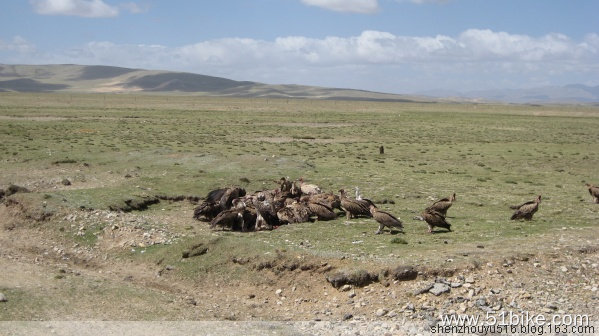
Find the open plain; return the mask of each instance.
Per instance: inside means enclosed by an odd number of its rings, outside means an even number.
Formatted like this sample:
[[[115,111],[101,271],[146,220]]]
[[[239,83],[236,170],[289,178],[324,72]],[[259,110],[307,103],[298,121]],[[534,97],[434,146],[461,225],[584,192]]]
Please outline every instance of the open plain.
[[[511,311],[550,315],[587,314],[592,322],[599,320],[599,204],[594,204],[584,183],[599,184],[599,107],[587,106],[432,103],[199,97],[195,96],[127,94],[44,94],[0,93],[0,188],[17,185],[30,190],[3,197],[0,206],[0,290],[7,300],[0,303],[0,321],[80,320],[333,321],[336,327],[327,327],[332,334],[376,333],[382,334],[423,333],[449,314],[496,315]],[[375,235],[378,224],[370,218],[346,219],[343,215],[332,221],[283,225],[272,231],[236,232],[209,229],[209,224],[192,219],[197,198],[216,188],[238,185],[250,192],[275,188],[277,179],[287,176],[317,184],[328,193],[359,188],[362,194],[402,220],[405,233]],[[448,215],[453,231],[428,234],[426,223],[412,219],[435,200],[456,192],[457,198]],[[511,206],[533,199],[542,194],[542,202],[532,221],[510,221]],[[327,280],[337,274],[355,274],[358,281],[336,288]],[[208,248],[203,255],[183,259],[182,253],[199,244]],[[402,277],[402,270],[416,271],[415,279]]]

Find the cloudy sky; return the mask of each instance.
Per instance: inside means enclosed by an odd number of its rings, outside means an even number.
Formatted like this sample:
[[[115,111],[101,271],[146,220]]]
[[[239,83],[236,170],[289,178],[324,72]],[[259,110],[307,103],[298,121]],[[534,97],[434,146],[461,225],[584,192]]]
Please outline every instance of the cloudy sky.
[[[574,84],[599,85],[599,0],[209,0],[122,0],[11,0],[0,2],[0,64],[85,64],[182,71],[275,84],[299,84],[362,89],[396,93],[412,93],[438,89],[462,91],[484,89],[514,88]]]

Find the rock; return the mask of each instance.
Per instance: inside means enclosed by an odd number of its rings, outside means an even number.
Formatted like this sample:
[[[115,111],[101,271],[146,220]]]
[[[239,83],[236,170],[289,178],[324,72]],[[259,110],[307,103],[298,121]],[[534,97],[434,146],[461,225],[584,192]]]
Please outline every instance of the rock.
[[[451,288],[458,288],[462,286],[463,284],[460,282],[451,282],[450,284]]]
[[[470,283],[471,284],[475,282],[474,278],[472,277],[466,277],[465,280],[466,283]]]
[[[0,302],[7,302],[8,300],[6,296],[2,293],[0,293]]]
[[[353,315],[350,313],[346,313],[348,314],[344,314],[343,319],[345,321],[353,318]]]
[[[394,317],[398,316],[398,313],[394,311],[390,311],[386,316],[390,318],[394,318]]]
[[[61,183],[66,186],[70,186],[71,185],[71,181],[68,179],[66,178],[62,180]]]
[[[476,300],[476,305],[480,307],[484,307],[488,306],[488,302],[487,302],[486,298],[482,297]]]
[[[561,265],[560,270],[565,273],[566,272],[568,272],[568,268],[566,266],[562,266]]]
[[[445,293],[450,291],[450,286],[444,283],[435,283],[428,291],[436,296],[439,296],[440,294]]]
[[[339,290],[345,292],[345,291],[349,291],[352,287],[351,285],[347,284],[343,285]]]
[[[349,299],[350,298],[354,298],[356,295],[356,293],[354,292],[352,292],[348,294]]]
[[[382,309],[378,309],[375,313],[375,314],[377,317],[381,317],[387,314],[389,312],[385,309],[381,308]]]
[[[430,289],[433,288],[434,284],[432,283],[428,285],[427,286],[417,290],[414,293],[414,295],[418,295],[429,292]]]
[[[283,291],[282,289],[277,289],[275,292],[275,293],[277,296],[281,296]]]
[[[359,287],[363,287],[373,282],[378,281],[378,274],[371,274],[364,270],[354,270],[356,271],[342,272],[331,275],[326,278],[329,283],[335,288],[339,288],[346,284],[347,284]]]
[[[403,308],[406,311],[415,311],[415,308],[413,304],[411,303],[406,304]]]
[[[401,281],[407,281],[416,279],[418,274],[418,271],[411,266],[398,266],[398,267],[392,270],[391,273],[392,277],[396,280]]]

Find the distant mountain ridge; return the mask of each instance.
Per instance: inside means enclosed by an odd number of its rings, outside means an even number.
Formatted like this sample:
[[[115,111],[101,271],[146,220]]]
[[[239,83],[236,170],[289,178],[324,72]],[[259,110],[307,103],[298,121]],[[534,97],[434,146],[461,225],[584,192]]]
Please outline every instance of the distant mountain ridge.
[[[537,103],[541,104],[554,103],[581,103],[586,104],[595,103],[599,103],[599,86],[589,86],[581,84],[572,84],[563,86],[549,86],[525,89],[511,89],[483,90],[462,92],[443,90],[433,90],[420,92],[417,94],[434,97],[452,98],[456,99],[477,100],[516,103]]]
[[[183,94],[241,97],[296,98],[398,101],[436,101],[434,98],[395,94],[381,93],[358,90],[296,85],[272,85],[248,81],[237,81],[224,78],[181,72],[135,69],[109,66],[61,65],[6,65],[0,64],[0,91],[27,92],[50,92],[123,93],[140,92],[163,93],[177,92]]]
[[[479,102],[534,103],[543,104],[554,103],[599,104],[599,86],[590,86],[579,84],[522,89],[483,90],[463,92],[444,90],[431,90],[408,95],[383,93],[362,90],[308,86],[291,84],[273,85],[249,81],[239,81],[218,77],[182,72],[137,69],[98,65],[10,65],[0,64],[0,91],[17,92],[73,92],[96,93],[130,93],[135,92],[192,94],[196,95],[242,97],[287,98],[394,101],[407,102]]]

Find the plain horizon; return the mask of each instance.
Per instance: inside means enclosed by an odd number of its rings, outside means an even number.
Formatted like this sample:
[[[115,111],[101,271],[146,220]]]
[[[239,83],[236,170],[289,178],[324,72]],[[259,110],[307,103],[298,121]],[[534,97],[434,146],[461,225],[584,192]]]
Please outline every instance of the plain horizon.
[[[164,1],[52,0],[3,2],[0,13],[0,64],[65,64],[104,65],[153,70],[180,71],[244,81],[252,81],[269,84],[291,84],[352,89],[401,94],[414,94],[437,91],[463,92],[477,90],[520,89],[578,84],[599,86],[599,27],[593,14],[599,12],[599,3],[590,0],[570,1],[521,1],[484,2],[469,0],[276,0],[207,2],[181,1],[176,6]]]

